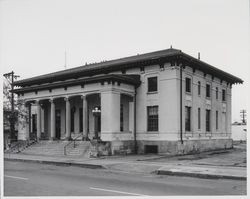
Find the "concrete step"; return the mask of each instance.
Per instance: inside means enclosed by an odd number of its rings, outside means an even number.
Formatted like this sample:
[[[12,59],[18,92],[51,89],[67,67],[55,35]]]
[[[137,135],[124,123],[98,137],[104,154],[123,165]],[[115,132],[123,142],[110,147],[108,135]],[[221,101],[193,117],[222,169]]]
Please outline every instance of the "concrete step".
[[[41,141],[23,150],[24,155],[25,154],[36,155],[52,155],[59,156],[64,155],[64,147],[66,146],[67,157],[68,156],[86,156],[86,158],[89,154],[90,142],[82,141],[81,142],[80,140],[75,142],[75,146],[74,148],[74,143],[69,141]]]

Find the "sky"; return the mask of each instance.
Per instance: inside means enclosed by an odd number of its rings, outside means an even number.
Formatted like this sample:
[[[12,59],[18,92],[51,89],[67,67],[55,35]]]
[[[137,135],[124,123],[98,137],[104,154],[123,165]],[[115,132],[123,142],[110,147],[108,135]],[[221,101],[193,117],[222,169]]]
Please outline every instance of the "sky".
[[[240,110],[247,108],[247,97],[250,72],[249,65],[250,61],[249,56],[250,36],[249,25],[249,0],[243,0],[125,0],[44,0],[0,0],[0,64],[2,73],[6,73],[12,70],[22,79],[57,71],[65,69],[65,50],[66,52],[66,67],[71,68],[87,63],[113,59],[165,49],[172,46],[196,58],[199,51],[201,55],[201,60],[238,77],[244,80],[244,85],[234,85],[232,95],[232,121],[240,121]]]

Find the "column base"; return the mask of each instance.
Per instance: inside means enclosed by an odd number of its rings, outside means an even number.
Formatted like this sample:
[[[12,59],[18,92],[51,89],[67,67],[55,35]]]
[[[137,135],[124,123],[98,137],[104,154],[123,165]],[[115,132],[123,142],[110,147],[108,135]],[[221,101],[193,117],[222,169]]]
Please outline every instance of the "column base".
[[[67,141],[69,141],[74,140],[70,137],[66,137],[65,140]]]
[[[89,137],[82,137],[82,141],[90,141]]]
[[[52,137],[48,140],[53,141],[57,140],[56,139],[55,137]]]

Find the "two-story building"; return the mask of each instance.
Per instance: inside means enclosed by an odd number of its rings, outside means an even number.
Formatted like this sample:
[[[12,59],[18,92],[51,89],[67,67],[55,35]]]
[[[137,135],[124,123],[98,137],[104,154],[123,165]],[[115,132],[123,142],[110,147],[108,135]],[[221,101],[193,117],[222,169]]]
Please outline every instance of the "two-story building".
[[[27,119],[19,124],[18,139],[27,140],[31,138],[57,140],[69,140],[77,137],[87,141],[95,139],[103,143],[108,143],[113,155],[124,149],[131,153],[138,149],[139,154],[152,152],[173,154],[232,147],[231,132],[231,89],[233,84],[244,82],[240,79],[234,76],[191,56],[184,53],[180,50],[171,48],[168,49],[119,59],[86,65],[26,79],[15,82],[15,92],[24,102],[24,108],[27,112]]]

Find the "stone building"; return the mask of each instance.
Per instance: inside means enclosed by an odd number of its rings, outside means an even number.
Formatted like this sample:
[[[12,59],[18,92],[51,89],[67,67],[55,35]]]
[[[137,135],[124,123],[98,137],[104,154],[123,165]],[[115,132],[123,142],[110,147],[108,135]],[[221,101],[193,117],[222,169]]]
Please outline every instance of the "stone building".
[[[241,79],[214,67],[179,50],[171,48],[168,49],[119,59],[86,65],[26,79],[15,82],[15,88],[14,92],[18,94],[19,98],[24,100],[24,105],[28,113],[28,122],[19,126],[18,139],[23,140],[34,139],[67,140],[79,138],[87,141],[97,140],[100,145],[108,143],[112,155],[124,150],[131,154],[136,150],[140,153],[169,153],[173,154],[232,147],[231,132],[231,89],[233,84],[244,83]]]

